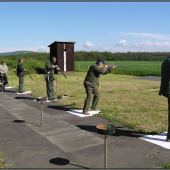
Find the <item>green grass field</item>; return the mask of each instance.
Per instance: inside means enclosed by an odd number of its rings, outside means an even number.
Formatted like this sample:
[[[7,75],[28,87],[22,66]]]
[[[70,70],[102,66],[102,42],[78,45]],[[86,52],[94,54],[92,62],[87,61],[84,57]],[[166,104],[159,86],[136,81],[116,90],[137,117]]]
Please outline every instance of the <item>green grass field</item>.
[[[115,74],[129,75],[140,76],[161,76],[161,67],[162,61],[106,61],[106,64],[109,65],[126,66],[127,68],[118,68],[112,73]],[[87,71],[90,66],[96,62],[94,61],[75,61],[75,70],[78,71]]]

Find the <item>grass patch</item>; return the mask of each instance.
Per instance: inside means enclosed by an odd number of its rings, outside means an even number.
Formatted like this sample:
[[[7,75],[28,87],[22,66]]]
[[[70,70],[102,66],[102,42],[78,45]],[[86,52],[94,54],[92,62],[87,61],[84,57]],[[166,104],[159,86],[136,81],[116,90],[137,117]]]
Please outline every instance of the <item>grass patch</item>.
[[[7,169],[11,167],[8,165],[7,164],[4,160],[3,154],[0,152],[0,169]]]
[[[168,163],[167,163],[161,166],[160,168],[165,169],[170,169],[170,162]]]

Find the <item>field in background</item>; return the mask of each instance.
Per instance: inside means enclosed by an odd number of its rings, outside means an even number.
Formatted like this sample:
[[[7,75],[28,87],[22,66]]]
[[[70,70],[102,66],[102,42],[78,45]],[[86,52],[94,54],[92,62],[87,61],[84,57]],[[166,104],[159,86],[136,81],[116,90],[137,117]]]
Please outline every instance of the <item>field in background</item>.
[[[127,75],[142,76],[161,76],[161,67],[162,61],[106,61],[106,64],[109,65],[126,66],[127,68],[118,68],[112,73],[117,74]],[[96,62],[94,61],[75,61],[75,70],[78,71],[87,71],[90,66]]]

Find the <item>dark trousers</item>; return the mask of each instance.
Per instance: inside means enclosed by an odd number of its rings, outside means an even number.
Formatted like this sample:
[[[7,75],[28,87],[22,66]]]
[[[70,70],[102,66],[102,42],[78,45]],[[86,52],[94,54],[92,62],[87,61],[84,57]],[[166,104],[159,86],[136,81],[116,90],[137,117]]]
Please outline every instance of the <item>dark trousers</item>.
[[[47,81],[46,79],[46,83],[47,93],[48,99],[53,99],[54,97],[54,89],[53,80],[52,80]]]
[[[7,75],[5,73],[2,77],[0,74],[1,82],[2,84],[3,82],[3,85],[9,84],[8,83]]]
[[[94,110],[96,109],[99,99],[100,93],[99,95],[98,88],[97,86],[93,87],[87,86],[89,85],[84,85],[86,92],[87,96],[85,100],[83,109],[83,113],[88,112],[90,105],[92,94],[94,95],[93,98],[91,109]]]
[[[24,76],[19,76],[19,92],[23,92],[24,79]]]
[[[168,127],[167,138],[170,139],[170,98],[168,98]]]

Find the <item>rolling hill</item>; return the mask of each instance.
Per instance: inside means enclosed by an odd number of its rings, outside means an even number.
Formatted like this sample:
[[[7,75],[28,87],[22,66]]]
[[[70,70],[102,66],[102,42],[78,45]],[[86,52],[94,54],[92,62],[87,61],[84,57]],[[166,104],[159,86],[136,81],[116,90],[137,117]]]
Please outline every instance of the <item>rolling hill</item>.
[[[30,53],[34,53],[31,51],[13,51],[15,52],[10,52],[0,53],[0,56],[4,56],[13,55],[17,55],[23,53],[21,54]]]

